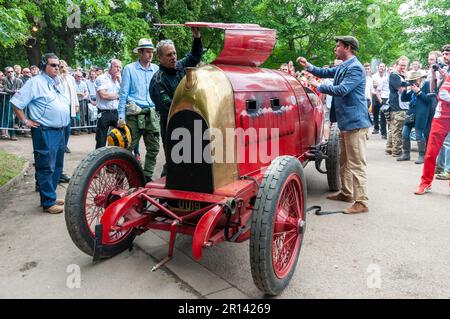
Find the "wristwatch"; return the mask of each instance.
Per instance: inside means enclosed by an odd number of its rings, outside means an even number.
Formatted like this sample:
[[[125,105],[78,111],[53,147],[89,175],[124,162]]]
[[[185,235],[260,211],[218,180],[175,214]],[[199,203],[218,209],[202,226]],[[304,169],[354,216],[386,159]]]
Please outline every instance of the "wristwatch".
[[[24,121],[24,125],[27,126],[28,122],[28,119],[25,119]]]

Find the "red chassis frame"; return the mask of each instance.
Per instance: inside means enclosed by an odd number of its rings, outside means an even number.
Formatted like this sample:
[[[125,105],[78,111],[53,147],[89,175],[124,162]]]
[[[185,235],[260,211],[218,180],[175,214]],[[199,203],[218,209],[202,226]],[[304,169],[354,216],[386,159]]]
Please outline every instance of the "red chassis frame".
[[[100,224],[96,226],[96,236],[94,252],[94,260],[98,260],[101,255],[101,246],[109,244],[113,241],[109,235],[110,231],[122,233],[126,233],[135,228],[139,235],[150,229],[162,230],[170,232],[170,236],[168,256],[152,268],[152,272],[161,267],[172,258],[175,241],[177,233],[193,236],[192,251],[194,259],[201,260],[203,248],[213,246],[226,240],[234,242],[241,242],[250,238],[250,228],[248,224],[252,216],[253,206],[250,202],[252,197],[256,196],[266,169],[262,169],[253,175],[227,185],[212,194],[165,189],[165,177],[149,183],[145,186],[128,195],[124,192],[117,194],[120,198],[109,205],[101,218]],[[169,200],[174,199],[205,203],[209,205],[192,212],[186,213],[174,212],[165,205],[160,203],[159,199]],[[126,222],[119,223],[123,217]],[[223,214],[226,209],[228,214]],[[151,204],[150,208],[146,204]],[[226,236],[225,232],[230,232]]]

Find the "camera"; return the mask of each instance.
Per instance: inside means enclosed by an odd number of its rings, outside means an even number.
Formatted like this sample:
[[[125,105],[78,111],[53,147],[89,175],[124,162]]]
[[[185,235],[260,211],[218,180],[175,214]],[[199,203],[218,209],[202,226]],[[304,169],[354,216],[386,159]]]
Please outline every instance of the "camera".
[[[440,62],[437,63],[432,65],[432,67],[433,71],[437,71],[442,68],[446,66],[444,63]]]
[[[415,83],[414,82],[408,81],[404,81],[401,83],[401,87],[406,87],[411,86]]]
[[[442,58],[443,57],[438,57],[437,59],[437,63],[432,65],[432,70],[434,71],[438,71],[440,69],[445,67],[446,66]]]

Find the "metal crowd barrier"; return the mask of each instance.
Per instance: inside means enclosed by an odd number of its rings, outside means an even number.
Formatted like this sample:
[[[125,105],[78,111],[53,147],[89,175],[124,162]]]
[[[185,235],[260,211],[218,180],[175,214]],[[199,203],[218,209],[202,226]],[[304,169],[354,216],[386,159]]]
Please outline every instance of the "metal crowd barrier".
[[[11,95],[4,92],[0,92],[0,136],[7,136],[11,137],[15,136],[19,134],[23,134],[30,131],[30,129],[25,127],[19,120],[15,115],[13,111],[13,108],[9,101],[10,101]],[[24,111],[27,116],[28,114],[26,108]]]
[[[24,134],[31,130],[23,125],[15,115],[10,101],[11,95],[4,92],[0,92],[0,135],[3,136],[7,135],[12,136],[19,134]],[[97,124],[97,110],[96,106],[88,105],[88,101],[84,100],[80,102],[80,107],[76,117],[71,118],[71,125],[73,130],[93,130]],[[26,107],[24,111],[28,118],[28,110]]]
[[[89,105],[88,100],[83,100],[78,102],[80,103],[79,111],[75,117],[71,119],[71,124],[72,130],[77,130],[92,129],[96,127],[97,123],[97,109],[95,105]]]

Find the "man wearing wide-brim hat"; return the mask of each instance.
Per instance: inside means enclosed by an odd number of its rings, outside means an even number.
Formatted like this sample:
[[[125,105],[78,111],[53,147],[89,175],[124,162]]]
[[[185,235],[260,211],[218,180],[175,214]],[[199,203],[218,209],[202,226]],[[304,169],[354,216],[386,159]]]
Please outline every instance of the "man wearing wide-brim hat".
[[[401,102],[409,102],[409,108],[407,112],[407,116],[402,131],[402,154],[396,161],[410,161],[410,151],[411,147],[410,134],[413,127],[415,128],[415,134],[419,152],[419,156],[415,164],[422,164],[424,161],[426,146],[426,141],[424,131],[429,121],[431,120],[429,115],[432,101],[428,94],[430,92],[429,87],[429,81],[424,81],[427,76],[426,72],[419,70],[416,71],[412,70],[407,73],[405,79],[409,83],[408,90],[403,92],[401,98]]]
[[[134,150],[139,143],[140,138],[143,136],[146,150],[144,169],[144,174],[147,182],[152,180],[156,160],[159,150],[159,133],[160,129],[159,124],[159,118],[155,110],[155,105],[150,96],[149,89],[151,80],[158,69],[158,65],[151,63],[154,51],[154,46],[151,39],[145,38],[141,38],[138,43],[137,47],[132,50],[139,55],[138,61],[129,64],[123,69],[121,86],[119,95],[118,118],[119,116],[118,126],[126,125],[130,128],[132,140],[129,150]]]
[[[154,49],[154,46],[151,39],[141,38],[138,43],[138,46],[135,48],[133,50],[134,53],[139,54],[139,50],[142,49]]]
[[[328,199],[353,203],[352,207],[342,210],[347,214],[368,213],[368,207],[366,149],[366,141],[368,129],[371,125],[365,93],[366,78],[364,68],[355,55],[359,48],[359,41],[354,36],[335,36],[336,45],[334,51],[336,58],[344,61],[339,66],[330,68],[320,68],[310,64],[304,57],[300,57],[296,60],[312,74],[321,78],[333,78],[333,84],[321,84],[314,80],[308,82],[317,88],[320,93],[331,95],[332,99],[330,114],[330,122],[336,122],[340,130],[340,175],[342,187],[339,193],[328,196]]]

